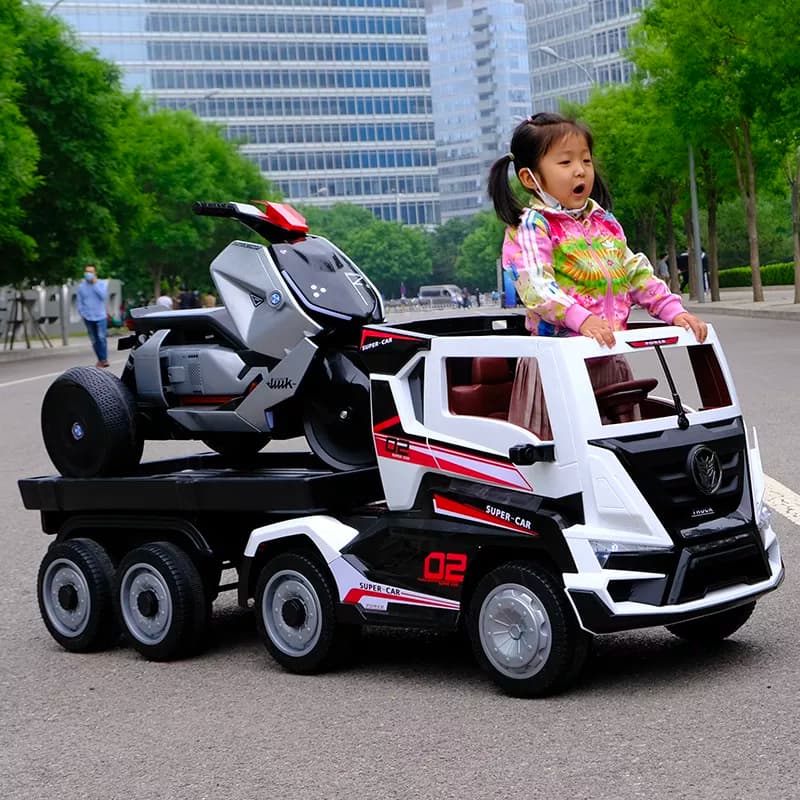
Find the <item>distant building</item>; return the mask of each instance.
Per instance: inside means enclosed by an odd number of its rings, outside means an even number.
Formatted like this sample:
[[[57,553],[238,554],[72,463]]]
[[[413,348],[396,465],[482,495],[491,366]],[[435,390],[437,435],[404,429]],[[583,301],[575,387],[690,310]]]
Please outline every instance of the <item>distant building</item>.
[[[535,111],[557,111],[561,100],[582,103],[586,101],[593,84],[623,83],[628,82],[633,71],[633,65],[625,59],[621,51],[628,46],[628,29],[635,23],[648,0],[525,0],[527,15],[527,26],[533,107]]]
[[[432,96],[442,222],[454,217],[474,214],[487,206],[486,178],[490,164],[507,149],[511,131],[520,120],[531,113],[530,87],[524,0],[425,0],[427,38],[430,61]]]
[[[366,207],[384,219],[427,225],[439,222],[435,143],[423,0],[64,0],[52,11],[71,25],[84,43],[123,68],[125,86],[139,89],[163,107],[192,110],[204,119],[221,123],[230,137],[245,140],[242,150],[292,202],[326,206],[342,200]]]

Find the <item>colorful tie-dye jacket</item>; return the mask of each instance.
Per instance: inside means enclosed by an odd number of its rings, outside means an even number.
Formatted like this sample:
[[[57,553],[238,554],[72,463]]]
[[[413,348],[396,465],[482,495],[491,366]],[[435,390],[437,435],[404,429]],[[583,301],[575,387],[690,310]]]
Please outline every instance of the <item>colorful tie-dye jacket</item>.
[[[653,316],[669,324],[684,310],[679,296],[672,293],[663,281],[655,277],[651,264],[643,254],[634,254],[627,246],[624,232],[614,216],[591,200],[585,212],[577,220],[565,212],[551,209],[536,201],[523,212],[518,228],[507,228],[502,253],[503,267],[511,272],[520,299],[528,309],[527,327],[534,333],[552,335],[578,332],[584,321],[592,314],[606,319],[615,330],[625,330],[632,303],[640,305]]]

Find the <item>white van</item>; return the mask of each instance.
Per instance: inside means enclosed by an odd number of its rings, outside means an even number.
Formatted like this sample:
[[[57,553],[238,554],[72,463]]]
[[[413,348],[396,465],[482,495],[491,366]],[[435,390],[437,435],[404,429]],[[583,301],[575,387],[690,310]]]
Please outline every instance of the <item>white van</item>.
[[[440,284],[436,285],[424,285],[420,287],[418,296],[421,303],[433,305],[460,305],[461,291],[458,286],[450,284]]]

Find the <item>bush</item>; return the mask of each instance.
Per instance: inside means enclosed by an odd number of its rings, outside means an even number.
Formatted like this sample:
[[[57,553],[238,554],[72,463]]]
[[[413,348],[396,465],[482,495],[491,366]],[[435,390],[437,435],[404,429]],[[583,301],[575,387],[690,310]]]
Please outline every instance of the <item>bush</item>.
[[[762,283],[765,286],[788,285],[794,285],[794,262],[785,262],[765,265],[760,268]],[[750,267],[739,267],[719,271],[719,283],[721,288],[742,287],[752,286],[752,275]]]

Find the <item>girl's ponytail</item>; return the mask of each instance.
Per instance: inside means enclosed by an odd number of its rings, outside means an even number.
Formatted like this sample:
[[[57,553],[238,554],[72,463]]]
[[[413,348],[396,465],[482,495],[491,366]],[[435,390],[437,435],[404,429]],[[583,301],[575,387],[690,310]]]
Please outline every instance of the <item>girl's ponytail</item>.
[[[514,160],[514,155],[509,152],[495,161],[490,168],[487,183],[488,194],[492,201],[497,215],[502,221],[511,226],[518,226],[523,209],[512,190],[508,175],[509,166]]]

